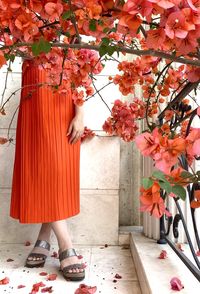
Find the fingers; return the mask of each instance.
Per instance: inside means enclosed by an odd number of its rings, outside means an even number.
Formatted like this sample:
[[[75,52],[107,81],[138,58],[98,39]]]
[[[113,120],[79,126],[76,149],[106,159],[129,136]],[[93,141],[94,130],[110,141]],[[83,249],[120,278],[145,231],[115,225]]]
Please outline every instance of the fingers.
[[[67,136],[71,134],[73,128],[73,124],[71,123],[70,123],[67,134],[66,133]]]
[[[82,133],[78,131],[73,130],[73,131],[70,137],[69,143],[71,144],[75,144],[81,137]]]

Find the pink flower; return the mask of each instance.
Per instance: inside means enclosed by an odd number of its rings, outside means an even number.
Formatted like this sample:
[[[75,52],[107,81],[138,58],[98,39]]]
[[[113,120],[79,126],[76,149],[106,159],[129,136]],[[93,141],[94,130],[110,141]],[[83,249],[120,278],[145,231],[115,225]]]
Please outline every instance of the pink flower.
[[[151,134],[147,132],[141,134],[136,137],[135,140],[137,146],[140,150],[143,155],[146,156],[150,156],[154,159],[154,155],[159,152],[160,148],[159,143],[159,137],[158,130],[156,127]]]
[[[50,2],[45,5],[45,10],[49,17],[49,20],[52,22],[59,18],[63,11],[63,5],[59,3],[56,3]]]
[[[165,0],[149,0],[149,2],[155,3],[159,6],[165,9],[168,9],[173,7],[181,1],[179,0],[173,0],[169,1]]]
[[[165,30],[166,34],[170,39],[174,39],[175,37],[183,39],[185,38],[190,30],[195,30],[195,25],[191,23],[186,22],[184,14],[180,11],[176,12],[174,12],[169,15],[165,26]]]
[[[200,12],[200,0],[187,0],[188,3],[191,9],[195,11]]]
[[[179,278],[175,277],[174,277],[170,280],[171,288],[172,290],[179,291],[184,288],[184,287],[181,282]]]
[[[151,48],[156,49],[160,48],[165,40],[166,36],[165,32],[163,28],[158,28],[160,29],[149,30],[147,34],[146,45],[147,43],[148,48]]]

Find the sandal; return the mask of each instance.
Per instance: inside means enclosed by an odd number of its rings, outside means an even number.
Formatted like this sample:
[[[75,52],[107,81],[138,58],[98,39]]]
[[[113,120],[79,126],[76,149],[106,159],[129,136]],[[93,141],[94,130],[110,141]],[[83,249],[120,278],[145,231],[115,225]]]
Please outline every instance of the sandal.
[[[79,281],[84,279],[85,277],[85,275],[84,264],[76,263],[77,264],[72,264],[68,266],[66,266],[62,269],[60,268],[63,273],[64,278],[68,280],[75,281]],[[74,248],[69,248],[59,253],[59,258],[60,262],[65,259],[72,256],[77,256],[76,252]],[[83,270],[82,272],[70,272],[68,271],[76,268],[80,269],[84,269]]]
[[[30,268],[37,267],[43,267],[45,263],[47,256],[47,255],[40,253],[30,253],[27,258],[25,266]],[[38,247],[45,248],[45,249],[50,250],[50,245],[47,241],[43,240],[37,240],[34,246],[34,247]],[[39,260],[29,260],[28,257],[43,258]]]

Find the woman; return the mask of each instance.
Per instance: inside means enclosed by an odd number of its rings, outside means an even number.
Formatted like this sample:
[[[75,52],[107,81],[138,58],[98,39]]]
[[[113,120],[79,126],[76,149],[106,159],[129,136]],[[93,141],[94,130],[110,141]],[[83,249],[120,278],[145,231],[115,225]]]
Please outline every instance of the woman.
[[[55,93],[47,86],[37,86],[46,82],[46,71],[42,69],[32,60],[24,60],[22,70],[22,89],[17,124],[15,157],[10,208],[10,216],[17,219],[22,223],[42,223],[34,248],[27,258],[25,266],[30,267],[36,267],[43,266],[50,249],[50,236],[52,229],[55,234],[58,242],[60,266],[64,277],[71,280],[80,280],[84,279],[85,275],[84,265],[80,261],[77,256],[67,229],[66,219],[79,213],[80,209],[79,180],[80,144],[80,138],[84,130],[83,119],[83,108],[73,105],[70,88],[66,95]]]

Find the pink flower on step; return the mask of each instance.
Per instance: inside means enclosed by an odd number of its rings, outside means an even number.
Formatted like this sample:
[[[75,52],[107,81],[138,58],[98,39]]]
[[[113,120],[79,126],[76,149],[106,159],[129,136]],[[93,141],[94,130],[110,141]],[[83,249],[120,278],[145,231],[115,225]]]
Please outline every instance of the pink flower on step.
[[[95,285],[94,287],[88,286],[84,284],[80,284],[78,289],[76,290],[74,294],[93,294],[97,291],[97,287]]]
[[[172,290],[179,291],[184,288],[184,287],[181,282],[179,278],[175,277],[174,277],[170,280],[171,288]]]
[[[167,251],[166,250],[162,250],[159,256],[157,257],[160,259],[166,259],[167,257]]]

